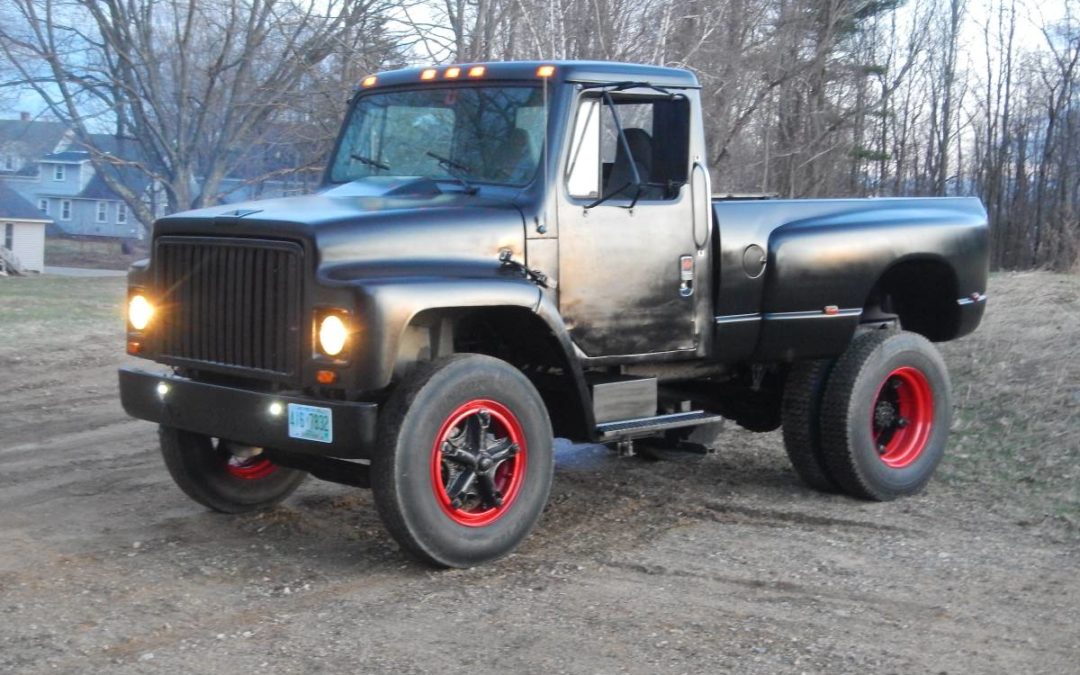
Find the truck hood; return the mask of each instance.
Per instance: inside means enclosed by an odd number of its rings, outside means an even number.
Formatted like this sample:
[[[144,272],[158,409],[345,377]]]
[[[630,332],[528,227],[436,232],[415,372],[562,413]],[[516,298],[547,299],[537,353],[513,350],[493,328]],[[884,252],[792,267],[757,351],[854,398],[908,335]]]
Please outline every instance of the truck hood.
[[[450,275],[489,276],[499,268],[499,251],[508,248],[516,260],[524,260],[525,229],[522,214],[509,198],[499,199],[457,191],[442,192],[434,182],[420,178],[371,178],[336,187],[317,194],[217,206],[170,215],[155,221],[154,236],[206,236],[289,240],[302,243],[320,278],[343,280],[364,277]]]

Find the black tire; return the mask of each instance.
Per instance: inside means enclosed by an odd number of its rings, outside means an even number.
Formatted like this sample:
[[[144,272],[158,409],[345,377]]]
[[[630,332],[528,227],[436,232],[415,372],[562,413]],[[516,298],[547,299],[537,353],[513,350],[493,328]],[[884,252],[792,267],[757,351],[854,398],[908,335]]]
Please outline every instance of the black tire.
[[[919,492],[928,482],[943,456],[951,425],[951,388],[945,363],[933,344],[920,335],[908,332],[877,331],[857,337],[837,362],[829,377],[822,405],[821,422],[823,455],[829,473],[841,488],[853,496],[871,500],[885,501]]]
[[[282,501],[302,483],[307,474],[299,470],[276,465],[261,457],[245,461],[234,457],[219,440],[203,435],[160,425],[159,430],[161,450],[168,471],[181,490],[195,501],[215,511],[234,514],[266,509]]]
[[[380,416],[379,449],[372,461],[372,487],[378,511],[387,529],[405,550],[428,564],[447,567],[468,567],[504,556],[516,548],[538,522],[548,498],[554,470],[553,434],[545,405],[532,383],[515,368],[497,358],[463,353],[420,365],[396,387]],[[445,453],[463,450],[479,458],[494,447],[507,447],[516,436],[517,453],[488,464],[488,483],[459,458],[449,458]],[[469,429],[487,430],[490,435],[473,444]],[[455,479],[476,488],[457,492]],[[459,494],[460,505],[450,501]],[[475,473],[469,484],[468,471]]]
[[[839,488],[826,466],[821,447],[820,428],[821,405],[829,375],[835,362],[830,359],[797,362],[792,366],[786,378],[782,401],[782,431],[785,448],[794,470],[804,484],[815,490],[830,493],[838,492]]]

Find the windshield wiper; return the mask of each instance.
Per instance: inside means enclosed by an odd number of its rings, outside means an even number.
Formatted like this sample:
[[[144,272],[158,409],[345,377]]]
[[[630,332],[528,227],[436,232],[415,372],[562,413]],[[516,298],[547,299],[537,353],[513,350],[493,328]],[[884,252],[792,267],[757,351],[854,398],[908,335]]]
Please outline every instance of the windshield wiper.
[[[437,160],[438,164],[442,167],[455,179],[463,186],[464,191],[468,194],[474,194],[478,192],[478,188],[469,183],[466,177],[467,173],[471,171],[469,167],[453,160],[430,151],[427,151],[427,155]]]
[[[355,153],[350,153],[351,158],[369,166],[386,171],[388,171],[392,168],[386,164],[362,155]]]

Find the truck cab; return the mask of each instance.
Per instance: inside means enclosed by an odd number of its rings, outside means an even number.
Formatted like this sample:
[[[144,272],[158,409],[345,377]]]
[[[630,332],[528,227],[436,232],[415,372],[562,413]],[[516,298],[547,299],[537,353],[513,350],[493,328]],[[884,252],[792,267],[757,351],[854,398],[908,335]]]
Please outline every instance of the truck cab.
[[[121,399],[130,415],[160,424],[164,461],[179,486],[197,502],[226,513],[269,507],[286,497],[306,475],[373,489],[382,520],[403,548],[431,564],[465,567],[512,551],[538,521],[553,477],[552,437],[617,444],[626,455],[638,448],[701,452],[688,438],[692,429],[727,418],[756,431],[784,427],[785,445],[798,475],[812,488],[888,500],[922,489],[941,457],[948,434],[948,375],[931,342],[956,338],[976,328],[984,308],[987,261],[985,212],[974,199],[776,200],[713,198],[697,78],[683,69],[600,62],[511,62],[406,69],[367,76],[355,92],[317,194],[174,213],[155,222],[151,257],[130,271],[127,351],[166,368],[120,370]]]

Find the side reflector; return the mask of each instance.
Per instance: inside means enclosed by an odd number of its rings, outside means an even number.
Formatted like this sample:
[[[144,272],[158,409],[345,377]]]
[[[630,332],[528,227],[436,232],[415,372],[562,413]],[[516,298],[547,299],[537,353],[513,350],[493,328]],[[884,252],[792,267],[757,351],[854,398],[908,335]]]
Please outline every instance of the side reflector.
[[[486,71],[486,66],[474,66],[469,69],[468,73],[469,77],[483,77]]]
[[[362,81],[362,87],[370,87],[376,84],[377,80],[377,76],[373,75],[365,77]]]
[[[541,78],[548,78],[552,76],[555,71],[555,67],[552,65],[542,65],[536,70],[536,75]]]
[[[450,79],[458,78],[461,73],[461,68],[455,66],[447,69],[444,74],[444,77]]]
[[[422,70],[420,78],[422,80],[431,80],[436,78],[437,72],[435,68]]]
[[[830,316],[836,315],[839,313],[839,309],[837,305],[828,305],[823,308],[823,313]]]
[[[327,370],[318,370],[316,373],[316,379],[319,384],[327,385],[332,384],[337,381],[337,375],[335,372]]]

